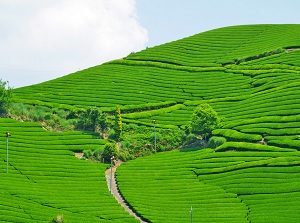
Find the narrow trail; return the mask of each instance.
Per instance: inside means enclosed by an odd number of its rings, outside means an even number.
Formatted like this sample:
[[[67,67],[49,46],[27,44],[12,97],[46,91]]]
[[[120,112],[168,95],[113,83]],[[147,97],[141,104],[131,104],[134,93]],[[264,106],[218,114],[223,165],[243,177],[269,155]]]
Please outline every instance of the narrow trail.
[[[125,202],[123,198],[119,192],[117,183],[116,182],[115,174],[117,167],[121,165],[122,163],[123,162],[118,162],[112,167],[112,194],[118,202],[129,214],[133,216],[142,223],[149,223],[145,221],[144,221],[138,216],[136,214]],[[108,190],[110,190],[111,169],[111,168],[110,168],[105,171],[106,179],[108,187]]]

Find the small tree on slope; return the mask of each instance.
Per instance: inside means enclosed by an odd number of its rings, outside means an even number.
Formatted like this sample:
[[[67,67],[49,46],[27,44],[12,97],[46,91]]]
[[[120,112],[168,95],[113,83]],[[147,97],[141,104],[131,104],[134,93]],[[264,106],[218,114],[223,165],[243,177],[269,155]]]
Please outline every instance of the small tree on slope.
[[[116,105],[115,120],[114,129],[116,136],[116,137],[117,142],[120,138],[120,136],[122,132],[122,123],[121,112],[119,104],[117,107]]]
[[[11,100],[12,94],[11,88],[8,86],[6,89],[6,84],[8,84],[8,82],[3,82],[0,78],[0,115],[6,112],[6,107],[7,109],[6,105],[7,106]]]
[[[191,125],[191,129],[192,133],[204,136],[205,138],[210,135],[213,130],[218,127],[220,123],[220,119],[218,116],[216,111],[208,104],[202,104],[196,108],[192,116]]]

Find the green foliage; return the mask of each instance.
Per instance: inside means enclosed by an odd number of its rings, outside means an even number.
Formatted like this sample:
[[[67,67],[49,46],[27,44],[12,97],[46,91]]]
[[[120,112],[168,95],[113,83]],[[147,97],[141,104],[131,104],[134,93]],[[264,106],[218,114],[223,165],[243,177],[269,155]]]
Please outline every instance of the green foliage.
[[[99,110],[97,107],[88,107],[86,110],[79,115],[79,120],[77,124],[77,128],[90,131],[94,131],[94,132],[98,129],[103,132],[105,132],[108,126],[106,114],[100,111]]]
[[[122,122],[121,113],[120,106],[116,106],[115,117],[115,121],[114,128],[116,140],[119,140],[122,132]]]
[[[144,156],[151,155],[154,151],[154,134],[153,127],[140,126],[133,124],[123,124],[123,133],[121,139],[121,144],[122,146],[120,152],[120,158],[125,157],[129,157],[129,159]],[[185,131],[178,129],[166,129],[156,128],[156,141],[157,151],[165,151],[172,150],[177,148],[184,143],[185,139]]]
[[[86,149],[88,150],[84,150],[83,153],[83,157],[86,159],[93,161],[98,161],[102,162],[103,160],[102,154],[103,150],[101,149],[97,149],[93,151],[90,149]]]
[[[195,134],[191,133],[189,134],[188,134],[186,138],[186,142],[188,143],[195,142],[193,141],[197,140],[197,138]]]
[[[12,89],[8,86],[8,82],[2,81],[0,78],[0,115],[6,113],[8,104],[11,102],[12,96]]]
[[[209,136],[214,129],[218,127],[220,123],[220,119],[217,114],[215,110],[208,104],[202,104],[196,108],[192,116],[191,125],[191,131],[196,134],[204,135],[205,136]]]
[[[209,142],[209,147],[212,148],[216,148],[220,146],[226,142],[226,139],[227,138],[214,136],[210,138],[208,144]]]
[[[75,123],[74,119],[68,120],[66,120],[67,114],[68,112],[62,109],[45,107],[46,106],[35,105],[31,105],[20,103],[11,103],[8,110],[9,112],[9,117],[13,118],[20,121],[31,121],[38,122],[42,123],[44,128],[50,130],[58,131],[67,130],[73,130],[74,128]]]
[[[84,149],[83,154],[86,159],[90,159],[93,155],[93,153],[91,149],[87,149],[89,150],[85,150]]]
[[[119,152],[117,148],[116,143],[112,142],[108,142],[110,143],[106,143],[104,147],[103,154],[102,152],[102,157],[106,162],[110,162],[111,157],[115,157],[113,158],[118,159],[119,157]]]

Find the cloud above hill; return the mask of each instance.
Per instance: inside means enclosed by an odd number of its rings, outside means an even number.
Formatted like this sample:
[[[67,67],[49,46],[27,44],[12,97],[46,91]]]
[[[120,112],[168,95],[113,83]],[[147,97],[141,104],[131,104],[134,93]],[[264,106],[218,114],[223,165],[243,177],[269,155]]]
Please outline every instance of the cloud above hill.
[[[19,83],[22,80],[25,85],[51,79],[72,72],[118,58],[123,57],[133,51],[138,51],[144,49],[148,39],[147,30],[139,24],[134,0],[45,0],[41,1],[29,0],[24,1],[20,0],[0,0],[0,74],[0,78],[4,80],[9,80],[14,86],[23,85]],[[27,79],[31,79],[29,83]]]

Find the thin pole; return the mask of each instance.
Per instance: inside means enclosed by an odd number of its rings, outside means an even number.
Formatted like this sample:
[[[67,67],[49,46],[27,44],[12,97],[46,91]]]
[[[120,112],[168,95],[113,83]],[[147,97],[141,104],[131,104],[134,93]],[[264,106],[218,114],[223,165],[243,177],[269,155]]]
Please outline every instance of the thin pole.
[[[154,141],[155,147],[155,154],[156,152],[156,130],[155,125],[156,123],[154,121],[154,135],[155,141],[154,139],[155,143]]]
[[[152,120],[152,121],[154,125],[154,148],[156,154],[156,120]]]
[[[190,223],[194,222],[193,221],[193,209],[191,205],[190,214]]]
[[[114,157],[115,156],[111,157],[111,164],[110,177],[110,194],[112,195],[113,194],[112,191],[112,163],[114,158]]]
[[[8,173],[8,134],[6,137],[6,173]]]

